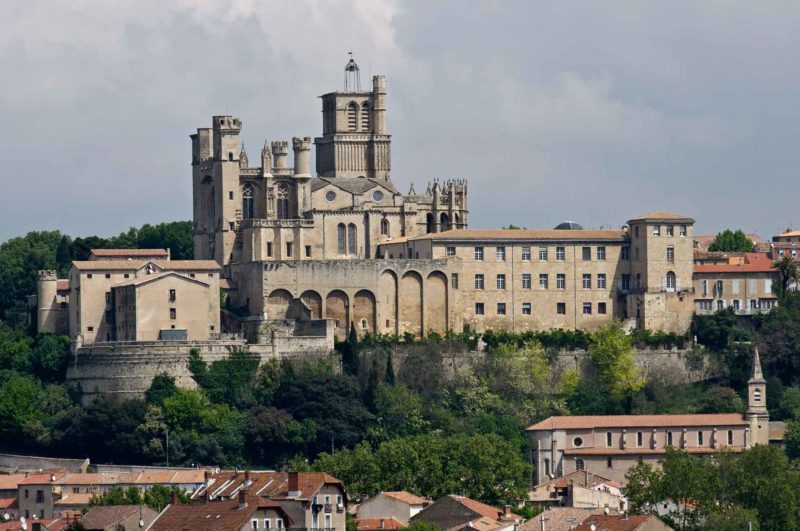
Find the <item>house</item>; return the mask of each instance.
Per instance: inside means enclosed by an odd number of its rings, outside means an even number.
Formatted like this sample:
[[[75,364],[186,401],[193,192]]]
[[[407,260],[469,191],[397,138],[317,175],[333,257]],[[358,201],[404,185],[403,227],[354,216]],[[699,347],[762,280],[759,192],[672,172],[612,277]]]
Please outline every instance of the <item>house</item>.
[[[621,483],[585,470],[577,470],[561,477],[550,479],[532,488],[529,494],[529,499],[534,505],[545,506],[555,506],[575,508],[601,508],[608,507],[618,510],[626,510],[628,501],[624,497]]]
[[[510,531],[518,527],[522,522],[522,517],[511,512],[511,507],[507,505],[501,510],[491,506],[463,496],[453,495],[447,495],[430,505],[410,519],[411,523],[421,521],[433,524],[444,530],[476,529],[483,531]]]
[[[773,292],[773,284],[777,278],[777,271],[767,253],[707,253],[699,258],[696,253],[693,279],[695,291],[695,313],[700,314],[710,314],[722,309],[731,308],[738,315],[749,315],[767,313],[777,304],[777,297]],[[716,255],[711,258],[705,255]]]
[[[356,521],[358,531],[371,531],[394,530],[402,528],[407,526],[408,524],[392,517],[388,518],[357,518]]]
[[[595,508],[591,509],[566,507],[550,507],[535,517],[527,521],[519,527],[519,531],[539,531],[543,528],[547,531],[572,531],[586,519],[592,516],[600,515],[604,514],[604,509]],[[610,511],[610,514],[616,514],[616,511]]]
[[[151,525],[145,528],[149,531],[182,531],[186,530],[229,531],[281,530],[294,527],[295,522],[277,501],[253,494],[248,488],[238,490],[236,498],[199,503],[191,505],[181,505],[177,503],[177,497],[173,497],[173,502],[162,511]]]
[[[263,497],[276,502],[294,523],[294,527],[304,529],[335,529],[344,530],[346,526],[346,512],[349,495],[341,481],[325,473],[309,472],[235,472],[207,473],[205,483],[193,493],[192,498],[205,503],[217,500],[235,500],[244,489],[252,496]],[[253,531],[270,531],[262,523],[254,522],[257,527],[247,528]]]
[[[62,469],[48,470],[36,473],[26,473],[24,478],[19,483],[17,488],[18,492],[17,496],[18,500],[19,515],[27,518],[49,519],[58,518],[54,513],[54,502],[58,497],[60,491],[57,487],[57,483],[67,472]]]
[[[87,531],[137,531],[151,525],[159,513],[147,505],[122,505],[120,506],[99,506],[93,508],[80,518],[80,522]]]
[[[406,524],[410,521],[410,519],[432,503],[432,500],[403,491],[392,491],[390,492],[381,492],[375,496],[364,501],[359,505],[358,512],[359,519],[380,519],[393,518]]]
[[[667,525],[655,516],[649,515],[608,515],[602,514],[588,517],[579,525],[575,529],[575,531],[670,531],[673,529]]]

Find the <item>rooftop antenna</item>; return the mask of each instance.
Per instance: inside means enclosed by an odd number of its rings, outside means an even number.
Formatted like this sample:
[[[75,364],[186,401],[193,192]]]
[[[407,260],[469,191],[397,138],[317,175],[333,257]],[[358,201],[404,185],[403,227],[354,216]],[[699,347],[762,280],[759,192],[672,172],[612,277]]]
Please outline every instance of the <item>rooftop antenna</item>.
[[[352,49],[348,53],[350,57],[348,62],[345,67],[344,88],[345,91],[352,91],[359,92],[361,91],[360,84],[360,69],[353,57]]]

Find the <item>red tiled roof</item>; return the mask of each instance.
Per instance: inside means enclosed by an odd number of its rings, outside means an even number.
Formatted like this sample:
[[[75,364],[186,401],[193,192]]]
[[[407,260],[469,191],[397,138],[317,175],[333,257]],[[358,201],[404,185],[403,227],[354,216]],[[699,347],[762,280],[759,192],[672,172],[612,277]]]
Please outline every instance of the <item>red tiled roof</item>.
[[[688,221],[693,222],[693,219],[683,215],[660,211],[656,211],[632,218],[628,221],[658,220],[673,220]]]
[[[651,519],[658,519],[654,516],[650,515],[632,515],[625,517],[600,514],[588,517],[575,528],[575,531],[591,531],[591,524],[596,524],[596,531],[635,531]]]
[[[158,267],[165,270],[191,270],[217,271],[221,269],[217,261],[207,260],[108,260],[106,261],[75,261],[71,264],[78,270],[95,271],[110,271],[115,270],[130,271],[134,271],[151,262]]]
[[[138,514],[140,510],[140,505],[122,505],[118,506],[99,506],[91,509],[81,518],[81,522],[86,529],[104,529],[118,523],[134,514]]]
[[[386,518],[359,518],[356,520],[358,529],[364,531],[371,531],[383,529],[399,529],[407,526],[402,522],[392,517],[388,517]]]
[[[53,482],[56,482],[63,477],[67,473],[63,468],[58,470],[50,470],[29,474],[27,478],[22,479],[19,483],[20,485],[25,484],[45,484]]]
[[[61,499],[55,501],[54,504],[57,505],[88,505],[91,499],[96,493],[68,493],[63,495]]]
[[[70,287],[69,280],[65,279],[58,279],[57,282],[57,291],[69,291]]]
[[[8,509],[17,507],[17,497],[11,497],[7,498],[0,498],[0,509]]]
[[[569,230],[545,229],[455,229],[452,230],[409,238],[408,241],[433,240],[465,240],[469,241],[482,240],[550,240],[558,241],[571,240],[583,241],[588,240],[623,240],[628,234],[623,230]],[[399,243],[399,239],[385,242],[386,244]]]
[[[170,505],[156,520],[150,528],[150,531],[174,531],[195,530],[218,531],[238,531],[250,518],[257,507],[250,502],[244,509],[239,509],[238,499],[218,501],[194,505]]]
[[[463,505],[469,509],[481,515],[482,516],[496,520],[502,519],[503,515],[503,511],[494,507],[472,499],[463,496],[451,495],[447,495],[452,499]],[[520,519],[520,516],[512,513],[510,518]]]
[[[27,476],[23,473],[21,474],[0,474],[0,490],[8,490],[17,489],[18,484]]]
[[[248,490],[255,494],[272,498],[288,498],[288,474],[284,472],[248,472],[250,483]],[[213,499],[224,498],[230,498],[237,495],[239,490],[243,487],[245,480],[245,472],[223,472],[210,475],[211,484],[207,487],[196,489],[193,498],[199,498],[207,492],[211,494]],[[341,481],[325,473],[311,472],[300,472],[298,476],[300,498],[309,499],[325,484],[335,484],[341,486],[346,497],[346,493]]]
[[[735,426],[747,424],[742,415],[737,413],[725,413],[721,414],[695,414],[673,415],[615,415],[593,416],[552,416],[529,427],[525,431],[574,429],[615,428],[640,428],[698,426]]]
[[[421,497],[405,491],[388,491],[380,493],[386,496],[411,505],[423,505],[431,502],[431,500],[427,498]]]
[[[740,264],[699,264],[694,266],[694,273],[731,273],[760,272],[771,273],[776,271],[771,260],[766,253],[745,253],[744,258],[744,263]]]
[[[91,249],[90,254],[97,256],[109,257],[126,256],[167,256],[169,252],[165,249]]]

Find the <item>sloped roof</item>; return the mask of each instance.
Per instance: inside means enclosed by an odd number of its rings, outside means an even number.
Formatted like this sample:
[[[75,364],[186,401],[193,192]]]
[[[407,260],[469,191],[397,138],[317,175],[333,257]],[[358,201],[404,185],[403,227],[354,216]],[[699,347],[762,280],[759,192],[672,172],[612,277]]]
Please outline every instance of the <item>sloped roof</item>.
[[[393,517],[388,517],[386,518],[360,518],[356,519],[358,529],[364,531],[370,530],[391,529],[397,529],[406,527],[406,524]]]
[[[694,273],[737,273],[756,272],[771,273],[776,271],[771,260],[766,253],[744,253],[744,258],[743,263],[707,264],[698,264],[694,265]]]
[[[0,490],[7,490],[16,489],[18,485],[21,481],[25,479],[26,475],[23,473],[16,474],[0,474]]]
[[[254,504],[248,503],[246,507],[240,509],[238,499],[234,499],[193,505],[169,505],[150,527],[150,531],[174,531],[195,530],[218,531],[237,531],[246,523],[257,508]]]
[[[67,279],[58,279],[57,282],[57,291],[66,291],[70,290],[69,280]]]
[[[385,492],[381,492],[380,494],[411,505],[423,505],[431,502],[431,500],[427,498],[421,497],[413,494],[406,491],[387,491]]]
[[[542,514],[544,515],[547,531],[570,531],[590,516],[595,515],[603,514],[603,508],[581,508],[559,507],[552,507],[546,509]],[[541,514],[527,521],[520,526],[519,531],[540,531],[541,527]]]
[[[198,279],[189,277],[184,274],[180,274],[176,271],[163,271],[161,272],[142,276],[134,278],[122,283],[116,284],[112,287],[136,286],[140,286],[145,284],[163,279],[167,277],[172,276],[191,283],[199,284],[208,288],[208,283]]]
[[[217,271],[222,269],[216,261],[210,260],[106,260],[102,261],[75,261],[71,264],[78,270],[95,271],[99,271],[126,270],[135,271],[151,262],[158,267],[165,270],[186,270],[190,271],[197,270]]]
[[[165,249],[91,249],[90,253],[95,256],[102,257],[137,256],[167,256],[169,252]]]
[[[576,527],[575,531],[590,531],[593,523],[596,527],[596,531],[634,531],[640,528],[644,524],[648,522],[652,519],[658,520],[657,517],[650,515],[631,515],[624,518],[617,515],[608,515],[601,514],[588,517],[580,524]],[[670,529],[665,523],[663,529]]]
[[[66,493],[59,499],[54,502],[55,505],[88,505],[91,499],[96,493]]]
[[[455,229],[447,231],[427,234],[408,239],[412,241],[431,239],[436,240],[454,241],[461,240],[467,241],[490,240],[542,240],[565,241],[582,241],[586,240],[621,241],[627,237],[627,232],[620,230],[569,230],[547,229]]]
[[[17,502],[18,501],[17,497],[10,497],[8,498],[0,498],[0,509],[7,509],[14,508],[18,507]]]
[[[256,495],[276,499],[287,498],[289,493],[288,488],[288,474],[284,472],[235,472],[229,471],[209,475],[209,485],[199,488],[194,492],[193,497],[197,499],[209,493],[215,499],[235,497],[245,485],[245,473],[249,479],[248,491]],[[299,472],[298,480],[301,499],[310,499],[324,484],[334,484],[342,487],[343,492],[347,495],[343,485],[339,480],[327,474],[318,472]]]
[[[494,507],[472,499],[464,496],[452,495],[447,496],[478,514],[482,516],[496,520],[501,520],[503,516],[503,511]],[[520,519],[520,516],[512,513],[510,518]]]
[[[63,477],[67,472],[63,469],[59,469],[57,470],[46,470],[39,472],[29,474],[27,478],[22,479],[18,484],[45,484],[53,482],[56,482]]]
[[[356,178],[336,177],[317,177],[311,179],[311,190],[316,191],[329,185],[332,185],[348,192],[355,194],[362,194],[376,187],[381,187],[388,190],[393,193],[398,193],[391,181],[354,177]]]
[[[130,516],[138,513],[140,510],[140,505],[120,505],[118,506],[98,506],[91,509],[81,518],[81,522],[86,529],[104,529],[109,526],[113,525]]]
[[[642,221],[646,220],[663,221],[672,221],[670,220],[678,221],[695,222],[692,218],[684,215],[661,211],[655,211],[646,214],[631,218],[629,221]]]
[[[742,415],[737,413],[724,413],[720,414],[690,414],[668,415],[608,415],[586,416],[552,416],[529,427],[526,431],[572,429],[591,429],[604,427],[613,428],[640,428],[698,426],[734,426],[747,424]]]

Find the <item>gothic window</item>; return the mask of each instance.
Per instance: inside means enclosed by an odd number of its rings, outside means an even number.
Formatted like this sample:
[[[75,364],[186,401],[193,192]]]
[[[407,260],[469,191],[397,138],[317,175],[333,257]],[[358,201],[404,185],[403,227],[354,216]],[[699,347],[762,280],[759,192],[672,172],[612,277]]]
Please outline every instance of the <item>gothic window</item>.
[[[370,130],[370,111],[368,102],[363,102],[361,109],[361,130],[366,132]]]
[[[356,238],[357,234],[355,225],[351,223],[348,226],[347,236],[348,242],[348,255],[356,255]]]
[[[289,201],[288,194],[289,196],[288,186],[281,184],[278,188],[276,196],[277,198],[277,219],[289,219]]]
[[[381,234],[384,235],[388,236],[389,234],[389,223],[387,219],[383,218],[381,221]]]
[[[253,190],[252,186],[248,185],[243,189],[242,200],[242,214],[244,219],[250,219],[254,217],[254,207]]]
[[[432,233],[434,229],[434,218],[433,214],[429,213],[428,213],[426,217],[426,233]]]
[[[441,213],[440,217],[440,221],[441,231],[445,231],[450,229],[449,218],[447,214],[445,213]]]
[[[358,112],[359,106],[354,102],[350,102],[347,107],[347,121],[348,131],[357,131],[358,123]]]
[[[340,223],[337,227],[337,251],[339,255],[344,255],[346,252],[346,228],[344,224]]]

